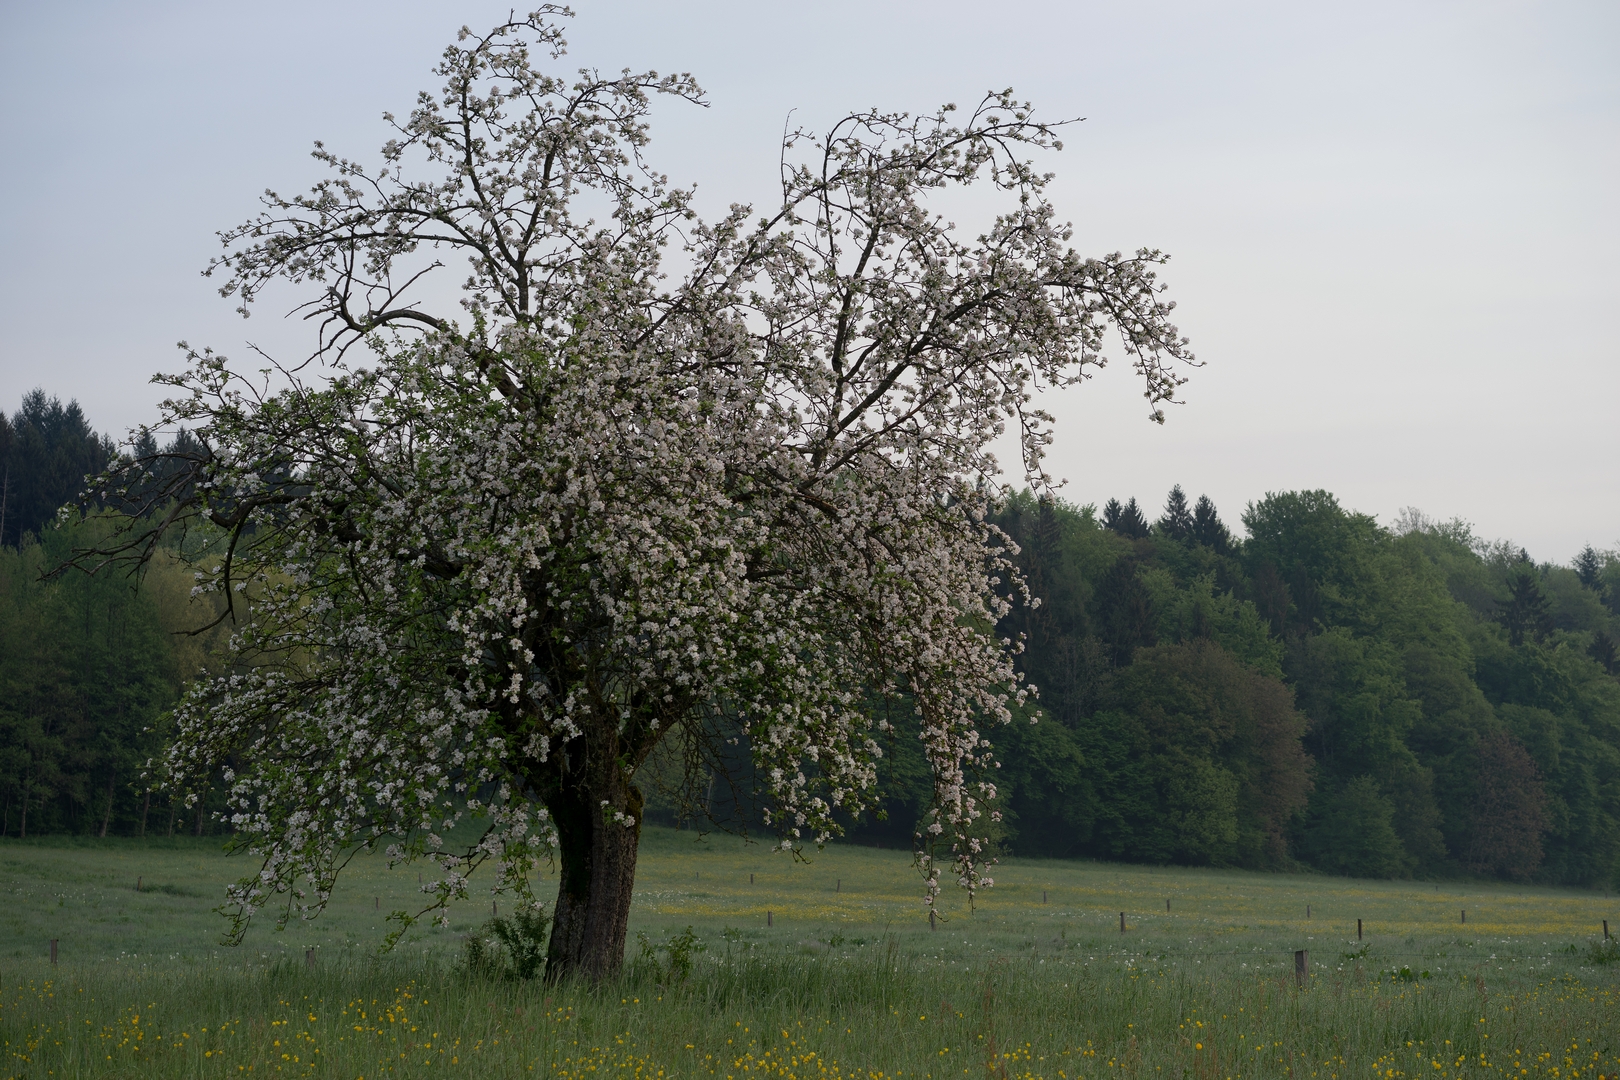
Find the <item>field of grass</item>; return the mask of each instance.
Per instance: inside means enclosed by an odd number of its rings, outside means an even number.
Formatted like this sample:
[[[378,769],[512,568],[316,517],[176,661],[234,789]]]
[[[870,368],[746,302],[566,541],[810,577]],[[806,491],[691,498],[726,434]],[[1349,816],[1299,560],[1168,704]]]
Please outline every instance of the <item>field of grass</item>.
[[[1602,919],[1620,929],[1620,903],[1596,892],[1135,867],[1083,862],[1008,860],[973,910],[948,893],[938,929],[930,931],[908,853],[843,846],[813,856],[808,865],[727,837],[649,829],[642,844],[628,974],[619,986],[597,989],[502,982],[461,970],[462,941],[491,915],[487,896],[454,909],[449,927],[417,930],[391,956],[377,956],[386,913],[416,898],[417,869],[386,870],[381,859],[357,859],[323,918],[275,932],[266,921],[236,950],[218,947],[220,890],[246,867],[206,841],[0,841],[0,1076],[714,1076],[1159,1078],[1444,1078],[1481,1075],[1579,1080],[1620,1075],[1620,962],[1601,940]],[[664,949],[642,959],[635,935],[657,947],[690,927],[702,947],[683,979]],[[1308,950],[1311,974],[1301,988],[1293,976],[1296,950]],[[48,963],[49,939],[59,940],[58,965]]]

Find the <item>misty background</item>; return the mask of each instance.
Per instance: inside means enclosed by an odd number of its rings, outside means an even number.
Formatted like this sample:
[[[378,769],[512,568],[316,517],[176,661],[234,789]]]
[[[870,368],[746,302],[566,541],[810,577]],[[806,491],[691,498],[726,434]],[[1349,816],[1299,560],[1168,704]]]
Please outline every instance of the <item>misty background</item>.
[[[1049,464],[1078,504],[1134,495],[1152,510],[1173,483],[1210,496],[1230,514],[1268,491],[1323,487],[1387,524],[1403,506],[1472,521],[1481,536],[1514,538],[1536,559],[1568,562],[1584,544],[1620,544],[1614,465],[1620,445],[1620,370],[1612,325],[1620,292],[1620,7],[1596,3],[1363,5],[1010,3],[577,4],[562,68],[690,70],[710,94],[710,108],[660,103],[648,158],[678,183],[696,183],[706,217],[735,201],[771,206],[783,126],[823,128],[854,108],[924,111],[1011,85],[1048,119],[1084,116],[1042,166],[1058,173],[1053,196],[1083,254],[1162,247],[1179,323],[1203,362],[1164,428],[1149,424],[1138,385],[1121,359],[1085,387],[1048,400],[1060,426]],[[179,339],[248,360],[248,341],[287,361],[308,354],[312,328],[283,316],[295,294],[270,292],[246,323],[199,273],[218,248],[213,232],[251,217],[265,186],[290,195],[321,175],[308,153],[312,140],[371,164],[387,134],[380,113],[405,113],[460,24],[484,31],[508,13],[502,3],[31,4],[0,2],[0,139],[0,408],[10,411],[33,386],[80,402],[94,427],[117,434],[157,415],[153,372],[180,368]]]

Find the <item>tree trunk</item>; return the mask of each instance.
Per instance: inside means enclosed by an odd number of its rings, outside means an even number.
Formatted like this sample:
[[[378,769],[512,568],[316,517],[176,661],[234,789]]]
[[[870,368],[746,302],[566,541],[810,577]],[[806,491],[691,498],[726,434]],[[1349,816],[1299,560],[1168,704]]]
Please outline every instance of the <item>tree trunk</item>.
[[[26,777],[21,802],[20,835],[20,839],[26,839],[26,823],[31,784],[31,773]]]
[[[150,806],[151,798],[151,792],[149,788],[145,793],[144,798],[139,830],[139,836],[144,838]]]
[[[595,983],[618,976],[623,964],[644,800],[638,788],[629,786],[624,805],[635,824],[626,826],[605,813],[597,794],[572,787],[546,801],[558,831],[561,880],[548,948],[546,974],[548,982],[577,976]]]
[[[100,829],[99,836],[104,839],[108,833],[115,792],[115,776],[109,776],[107,804],[103,822]]]

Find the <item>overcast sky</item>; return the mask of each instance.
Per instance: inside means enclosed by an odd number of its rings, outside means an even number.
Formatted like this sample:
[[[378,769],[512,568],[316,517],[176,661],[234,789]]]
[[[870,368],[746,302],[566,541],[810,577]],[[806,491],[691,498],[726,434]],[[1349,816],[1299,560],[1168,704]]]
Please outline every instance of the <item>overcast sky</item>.
[[[1174,256],[1164,275],[1201,362],[1165,428],[1147,423],[1139,388],[1123,362],[1048,404],[1061,421],[1051,467],[1077,503],[1135,495],[1155,513],[1172,483],[1211,496],[1234,525],[1245,503],[1270,491],[1320,487],[1388,523],[1403,506],[1471,521],[1485,538],[1512,537],[1540,560],[1568,561],[1582,545],[1620,546],[1620,344],[1620,6],[1612,2],[1515,4],[963,3],[641,3],[582,0],[563,65],[693,72],[711,96],[709,109],[670,103],[657,109],[651,160],[677,181],[698,183],[702,208],[770,199],[783,123],[821,127],[857,107],[923,110],[1011,85],[1049,118],[1085,116],[1045,165],[1059,174],[1053,197],[1085,254],[1158,246]],[[375,162],[383,110],[405,112],[459,25],[492,26],[510,5],[484,2],[0,3],[0,407],[11,411],[30,387],[81,401],[95,426],[118,434],[156,415],[152,373],[179,368],[178,339],[243,356],[248,340],[286,356],[307,354],[307,330],[270,302],[244,323],[198,274],[217,247],[213,232],[251,216],[261,189],[296,190],[316,177],[310,142]]]

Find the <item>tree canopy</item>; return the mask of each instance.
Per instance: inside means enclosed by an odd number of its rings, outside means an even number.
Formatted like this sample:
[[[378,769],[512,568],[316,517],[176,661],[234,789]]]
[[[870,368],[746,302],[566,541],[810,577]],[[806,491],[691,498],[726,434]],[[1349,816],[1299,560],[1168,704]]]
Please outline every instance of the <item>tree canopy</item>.
[[[994,795],[988,735],[1027,697],[997,623],[1026,596],[1006,537],[987,517],[1002,482],[990,446],[1010,425],[1020,441],[1024,476],[1038,486],[1052,419],[1032,403],[1036,389],[1074,384],[1102,365],[1106,331],[1117,330],[1158,420],[1192,360],[1154,281],[1159,252],[1091,259],[1075,253],[1027,153],[1059,148],[1056,131],[1008,92],[991,93],[964,115],[865,112],[784,141],[780,205],[699,221],[690,197],[645,163],[651,97],[703,100],[690,76],[579,73],[572,83],[535,67],[535,51],[561,56],[560,9],[547,8],[446,49],[439,93],[423,94],[371,168],[316,146],[334,175],[301,196],[266,195],[262,214],[225,234],[214,271],[245,314],[273,281],[303,287],[320,336],[308,365],[279,364],[266,384],[205,349],[173,378],[164,423],[194,432],[198,450],[165,480],[140,457],[108,477],[106,491],[165,512],[127,537],[125,553],[151,551],[165,530],[206,523],[230,538],[204,583],[241,612],[233,671],[196,684],[179,704],[167,768],[178,784],[234,761],[226,776],[235,835],[263,861],[233,892],[239,928],[263,905],[317,912],[352,852],[375,845],[440,864],[427,907],[466,893],[468,872],[491,861],[497,888],[527,896],[534,857],[555,849],[563,874],[547,970],[603,976],[621,964],[637,836],[645,806],[636,775],[656,747],[673,739],[701,762],[729,731],[751,754],[763,821],[785,848],[826,841],[869,804],[892,715],[915,717],[932,803],[916,834],[929,904],[946,873],[970,890],[983,884]],[[1000,212],[970,239],[928,205],[937,193],[973,183],[1000,194]],[[434,310],[421,286],[450,254],[469,260],[459,310]],[[491,823],[471,847],[451,849],[445,830],[466,811]]]
[[[41,531],[65,504],[78,501],[88,478],[101,472],[117,454],[112,440],[92,430],[76,400],[65,405],[38,388],[24,395],[20,408],[10,419],[0,412],[0,544],[19,546],[23,536]]]
[[[1209,499],[1199,498],[1189,533],[1169,514],[1145,536],[1119,526],[1125,518],[1026,494],[1007,501],[994,519],[1021,545],[1016,560],[1042,605],[1009,611],[1002,628],[1029,641],[1016,663],[1041,690],[1039,727],[1013,725],[996,735],[1003,845],[1023,854],[1282,868],[1301,864],[1360,876],[1485,876],[1591,886],[1620,881],[1620,686],[1612,654],[1620,623],[1620,552],[1587,550],[1569,567],[1535,563],[1515,544],[1481,542],[1462,522],[1436,523],[1416,514],[1385,528],[1322,491],[1271,493],[1245,509],[1249,538],[1233,540]]]

